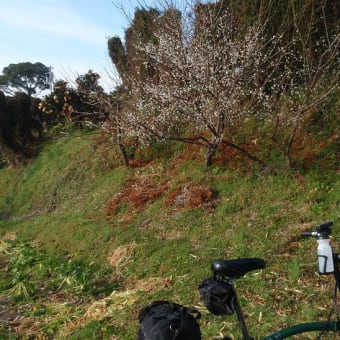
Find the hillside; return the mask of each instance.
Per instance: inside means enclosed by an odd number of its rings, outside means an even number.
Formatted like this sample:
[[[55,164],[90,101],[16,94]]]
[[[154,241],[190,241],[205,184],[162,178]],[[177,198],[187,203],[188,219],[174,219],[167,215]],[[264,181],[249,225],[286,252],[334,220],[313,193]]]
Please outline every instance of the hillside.
[[[140,308],[154,299],[169,299],[186,305],[197,306],[202,312],[201,329],[204,340],[220,334],[238,336],[233,318],[221,319],[208,314],[200,301],[197,286],[205,278],[209,276],[210,260],[218,258],[263,257],[268,263],[267,269],[251,273],[237,283],[242,305],[247,309],[247,320],[254,335],[260,336],[292,322],[326,318],[331,304],[332,282],[330,277],[321,277],[316,274],[315,240],[300,240],[299,233],[327,220],[334,220],[334,240],[338,241],[340,229],[339,204],[339,178],[333,156],[333,164],[313,167],[302,173],[280,171],[274,174],[234,163],[231,167],[219,162],[208,170],[204,166],[203,153],[193,147],[167,143],[159,143],[140,151],[143,161],[136,159],[132,168],[128,169],[121,166],[114,147],[106,139],[95,134],[77,133],[47,143],[34,161],[20,168],[2,167],[0,173],[0,336],[6,338],[42,337],[61,339],[135,339],[138,325],[137,315]],[[321,152],[309,156],[319,158],[322,165]]]

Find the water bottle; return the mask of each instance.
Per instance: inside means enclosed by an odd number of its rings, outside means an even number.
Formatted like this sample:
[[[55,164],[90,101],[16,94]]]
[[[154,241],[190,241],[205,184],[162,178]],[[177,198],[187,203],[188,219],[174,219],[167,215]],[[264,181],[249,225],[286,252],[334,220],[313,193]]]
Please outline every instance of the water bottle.
[[[323,238],[322,236],[317,239],[318,245],[318,250],[317,248],[318,256],[318,264],[319,274],[330,274],[334,272],[334,268],[333,255],[332,248],[330,244],[330,239],[328,238]]]

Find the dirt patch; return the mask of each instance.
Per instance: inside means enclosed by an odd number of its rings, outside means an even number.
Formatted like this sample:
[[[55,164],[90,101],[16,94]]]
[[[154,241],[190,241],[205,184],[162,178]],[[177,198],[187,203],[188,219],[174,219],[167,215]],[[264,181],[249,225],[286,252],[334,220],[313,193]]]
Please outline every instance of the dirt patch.
[[[187,184],[180,188],[171,192],[168,197],[167,201],[167,205],[176,208],[190,208],[188,209],[197,208],[201,208],[210,210],[216,207],[217,194],[211,187],[206,185],[200,184]]]
[[[16,311],[12,311],[9,306],[10,299],[8,298],[10,297],[2,297],[0,300],[0,322],[2,323],[4,322],[12,325],[17,323],[17,322],[21,316],[21,313],[20,313]]]

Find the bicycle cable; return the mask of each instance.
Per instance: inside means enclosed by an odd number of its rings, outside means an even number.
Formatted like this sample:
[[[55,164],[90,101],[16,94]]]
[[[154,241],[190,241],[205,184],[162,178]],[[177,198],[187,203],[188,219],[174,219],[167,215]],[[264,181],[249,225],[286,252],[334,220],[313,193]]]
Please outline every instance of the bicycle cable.
[[[327,325],[329,325],[333,314],[336,313],[337,317],[337,321],[339,322],[339,310],[337,294],[338,288],[339,290],[338,283],[336,283],[335,286],[333,296],[333,305],[326,320],[327,324],[324,329],[325,330],[322,330],[316,339],[316,340],[320,340],[323,335],[330,330],[327,329]]]

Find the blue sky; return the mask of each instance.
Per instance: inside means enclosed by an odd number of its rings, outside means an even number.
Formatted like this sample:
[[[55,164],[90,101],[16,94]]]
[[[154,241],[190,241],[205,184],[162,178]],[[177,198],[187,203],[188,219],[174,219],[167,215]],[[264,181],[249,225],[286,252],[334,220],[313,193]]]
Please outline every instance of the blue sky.
[[[74,80],[78,74],[84,74],[90,69],[100,74],[102,78],[102,85],[107,89],[114,86],[106,74],[113,72],[112,65],[108,56],[107,43],[107,38],[116,35],[124,37],[124,29],[128,27],[128,19],[116,5],[121,4],[130,15],[134,13],[134,9],[138,4],[138,0],[123,1],[107,0],[3,0],[0,9],[0,75],[4,67],[12,63],[27,62],[41,62],[48,66],[52,66],[56,79]]]

